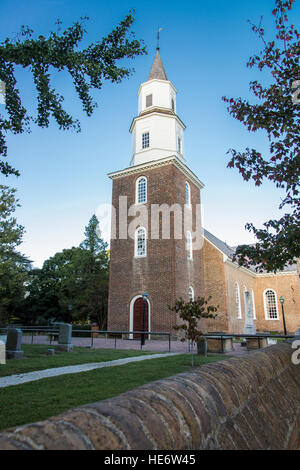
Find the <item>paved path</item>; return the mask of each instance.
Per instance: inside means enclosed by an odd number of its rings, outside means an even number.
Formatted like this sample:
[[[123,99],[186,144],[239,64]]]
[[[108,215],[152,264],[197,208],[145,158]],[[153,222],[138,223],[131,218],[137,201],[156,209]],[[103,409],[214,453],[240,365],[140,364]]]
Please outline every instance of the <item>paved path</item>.
[[[17,374],[1,378],[0,379],[0,388],[8,387],[9,386],[22,384],[28,382],[36,381],[45,378],[58,376],[66,374],[72,374],[89,371],[100,368],[117,366],[133,362],[143,361],[144,360],[164,357],[173,356],[180,353],[167,353],[165,354],[157,354],[138,356],[129,358],[125,358],[116,360],[97,363],[91,363],[53,368],[21,374]]]

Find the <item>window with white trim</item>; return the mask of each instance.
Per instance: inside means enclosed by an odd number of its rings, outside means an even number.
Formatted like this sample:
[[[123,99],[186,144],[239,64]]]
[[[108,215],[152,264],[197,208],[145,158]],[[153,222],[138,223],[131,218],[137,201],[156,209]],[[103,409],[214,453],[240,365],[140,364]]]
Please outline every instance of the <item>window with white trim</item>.
[[[194,290],[192,286],[189,286],[189,300],[194,301]]]
[[[181,153],[181,147],[182,147],[181,143],[181,139],[178,135],[178,143],[177,148],[178,146],[178,152]]]
[[[186,180],[185,185],[185,204],[190,205],[191,203],[190,190],[190,186],[188,182]]]
[[[191,232],[187,231],[186,234],[186,241],[187,257],[190,261],[191,260],[193,259],[192,246],[192,237]]]
[[[175,102],[173,97],[171,100],[171,106],[173,111],[175,112]]]
[[[149,132],[146,132],[142,134],[142,148],[144,149],[149,147],[150,145],[150,139]]]
[[[267,319],[273,320],[277,320],[279,318],[278,317],[277,296],[275,291],[271,289],[267,289],[264,293],[264,297],[265,315]]]
[[[147,199],[147,181],[146,177],[142,176],[136,181],[136,203],[139,204],[146,203]]]
[[[147,253],[146,250],[146,229],[143,227],[138,227],[140,228],[136,229],[135,236],[135,256],[138,257],[145,257]]]
[[[235,282],[235,299],[237,314],[237,318],[240,319],[242,318],[241,305],[240,294],[240,290],[238,282]]]

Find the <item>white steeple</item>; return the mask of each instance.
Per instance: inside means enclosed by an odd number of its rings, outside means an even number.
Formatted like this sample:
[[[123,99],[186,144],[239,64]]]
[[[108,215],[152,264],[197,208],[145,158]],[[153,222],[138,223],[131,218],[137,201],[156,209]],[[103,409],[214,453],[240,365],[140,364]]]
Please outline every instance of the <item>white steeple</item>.
[[[176,113],[176,97],[177,91],[173,84],[168,80],[163,66],[159,52],[159,48],[157,48],[156,55],[147,81],[141,84],[138,93],[138,116],[133,119],[130,129],[132,136],[132,158],[130,164],[132,166],[175,155],[185,164],[184,151],[184,134],[185,126]]]

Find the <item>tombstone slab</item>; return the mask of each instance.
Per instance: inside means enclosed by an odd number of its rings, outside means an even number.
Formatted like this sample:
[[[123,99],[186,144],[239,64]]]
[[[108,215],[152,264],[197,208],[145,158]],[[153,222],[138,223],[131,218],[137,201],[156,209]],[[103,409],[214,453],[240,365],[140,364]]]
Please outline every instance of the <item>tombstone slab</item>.
[[[24,353],[21,349],[22,336],[22,332],[20,329],[16,328],[9,328],[7,333],[6,348],[6,359],[21,359],[24,357]]]
[[[59,331],[58,344],[54,348],[58,351],[66,352],[70,352],[73,350],[73,346],[71,342],[72,340],[72,325],[68,324],[60,324],[59,327]]]
[[[0,339],[0,366],[2,363],[2,365],[6,363],[5,345],[4,341]]]
[[[247,290],[245,293],[244,291],[245,299],[245,319],[244,334],[255,335],[256,333],[256,329],[254,325],[253,316],[253,310],[251,301],[250,294]]]

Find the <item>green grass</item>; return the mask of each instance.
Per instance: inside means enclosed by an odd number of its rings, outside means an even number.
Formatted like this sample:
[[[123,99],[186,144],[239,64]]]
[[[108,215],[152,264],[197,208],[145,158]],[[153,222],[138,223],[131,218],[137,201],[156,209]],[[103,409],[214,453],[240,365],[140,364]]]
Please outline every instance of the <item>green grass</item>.
[[[74,365],[92,362],[101,362],[147,354],[154,354],[150,352],[143,352],[139,350],[126,350],[104,349],[89,349],[81,347],[74,347],[74,351],[69,353],[61,352],[55,352],[55,356],[47,356],[46,353],[49,348],[49,345],[22,345],[22,349],[24,352],[24,359],[14,360],[8,360],[5,365],[0,365],[0,377],[40,370],[50,368]]]
[[[50,378],[15,386],[0,389],[0,430],[15,426],[42,420],[83,404],[91,403],[115,396],[141,385],[176,374],[192,370],[191,363],[191,355],[184,354],[163,358],[146,360],[146,361],[95,370],[83,373],[71,374]],[[221,360],[226,360],[229,356],[213,355],[206,357],[194,356],[196,366]]]

